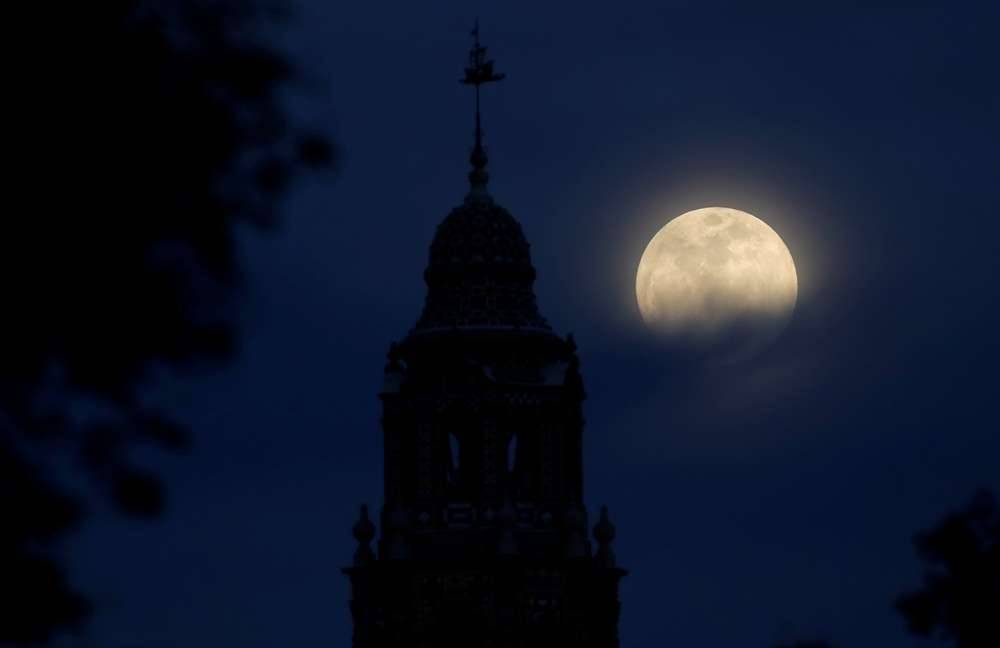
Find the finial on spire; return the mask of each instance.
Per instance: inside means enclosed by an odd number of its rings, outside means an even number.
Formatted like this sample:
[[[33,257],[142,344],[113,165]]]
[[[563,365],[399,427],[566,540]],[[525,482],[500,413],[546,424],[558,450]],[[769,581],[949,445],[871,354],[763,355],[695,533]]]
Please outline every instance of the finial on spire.
[[[473,37],[473,45],[469,55],[469,64],[465,69],[465,77],[460,79],[460,83],[474,86],[476,99],[475,124],[475,143],[470,159],[473,169],[469,175],[471,188],[470,197],[485,197],[488,175],[485,170],[488,159],[482,145],[482,136],[479,89],[482,84],[499,81],[505,78],[505,75],[494,71],[494,61],[486,59],[486,48],[481,45],[479,39],[479,25],[477,19],[471,33]]]

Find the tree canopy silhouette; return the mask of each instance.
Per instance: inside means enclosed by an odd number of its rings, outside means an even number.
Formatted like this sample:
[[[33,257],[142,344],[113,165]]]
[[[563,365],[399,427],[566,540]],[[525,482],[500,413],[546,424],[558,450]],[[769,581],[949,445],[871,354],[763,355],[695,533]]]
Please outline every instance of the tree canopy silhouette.
[[[0,622],[0,644],[43,643],[56,631],[79,626],[87,617],[89,602],[66,578],[53,552],[57,542],[81,522],[87,501],[67,466],[76,465],[123,514],[140,517],[156,516],[164,506],[159,479],[130,460],[130,448],[149,443],[173,452],[187,448],[188,434],[147,396],[159,375],[218,365],[233,356],[237,331],[234,304],[241,274],[233,235],[240,224],[266,228],[276,223],[280,200],[299,171],[330,165],[334,152],[325,137],[295,126],[279,96],[297,77],[291,65],[263,36],[260,27],[284,14],[254,2],[230,0],[202,1],[109,0],[98,3],[77,3],[28,18],[19,28],[38,35],[37,60],[31,60],[29,100],[21,102],[25,127],[11,146],[14,157],[32,177],[21,189],[28,201],[18,216],[7,210],[0,246],[0,292],[3,296],[0,379],[0,596],[5,603]]]
[[[938,636],[953,641],[958,648],[983,648],[1000,646],[1000,511],[992,494],[981,489],[963,509],[948,516],[934,528],[916,535],[915,545],[920,556],[926,564],[923,588],[903,595],[896,602],[897,609],[905,618],[911,632],[921,636]]]

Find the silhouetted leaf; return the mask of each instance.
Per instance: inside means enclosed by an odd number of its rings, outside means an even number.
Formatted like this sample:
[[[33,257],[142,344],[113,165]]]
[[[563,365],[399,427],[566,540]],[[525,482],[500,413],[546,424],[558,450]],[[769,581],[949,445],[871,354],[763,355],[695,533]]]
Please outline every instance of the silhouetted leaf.
[[[152,517],[160,514],[164,507],[164,497],[162,487],[158,479],[151,474],[131,468],[118,469],[112,478],[112,492],[115,503],[125,514],[137,517]]]
[[[1000,515],[994,497],[982,489],[962,511],[949,515],[935,528],[916,535],[914,543],[919,554],[926,564],[923,589],[901,595],[896,602],[897,609],[904,617],[911,632],[923,636],[939,636],[953,641],[958,648],[986,648],[1000,645],[1000,625],[997,621],[1000,608]]]

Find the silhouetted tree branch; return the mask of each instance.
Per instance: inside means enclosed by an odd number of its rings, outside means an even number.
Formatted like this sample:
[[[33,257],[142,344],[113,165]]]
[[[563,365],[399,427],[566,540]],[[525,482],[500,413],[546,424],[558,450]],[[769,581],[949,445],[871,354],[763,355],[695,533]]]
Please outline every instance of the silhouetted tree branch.
[[[911,632],[923,636],[937,636],[951,640],[960,648],[983,648],[1000,646],[1000,512],[991,493],[981,489],[963,510],[948,516],[935,528],[915,535],[915,544],[919,555],[926,564],[923,588],[900,596],[895,606],[905,618]]]
[[[48,6],[17,28],[36,35],[29,83],[19,98],[25,124],[7,152],[31,177],[20,190],[27,201],[15,211],[9,205],[0,242],[0,292],[3,296],[0,379],[0,596],[5,603],[0,622],[0,644],[44,643],[54,631],[80,626],[90,610],[86,598],[68,583],[51,549],[85,517],[85,500],[65,464],[76,464],[123,514],[142,518],[158,515],[165,505],[159,479],[130,460],[129,449],[143,443],[178,452],[188,447],[188,433],[147,397],[158,375],[220,365],[233,355],[237,330],[233,305],[240,274],[233,234],[240,223],[263,228],[277,224],[278,203],[300,170],[328,165],[334,156],[327,139],[294,126],[278,95],[296,77],[290,63],[261,37],[257,27],[281,14],[255,1],[111,1]]]

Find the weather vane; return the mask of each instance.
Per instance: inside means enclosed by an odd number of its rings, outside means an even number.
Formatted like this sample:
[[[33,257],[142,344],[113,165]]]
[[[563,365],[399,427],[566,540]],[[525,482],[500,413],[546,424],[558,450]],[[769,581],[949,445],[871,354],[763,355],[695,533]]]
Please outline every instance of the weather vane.
[[[485,153],[482,148],[482,136],[480,106],[480,85],[487,83],[496,82],[504,79],[506,75],[494,72],[494,61],[486,59],[486,48],[480,45],[478,18],[471,32],[474,40],[469,55],[469,65],[465,69],[465,77],[460,79],[460,83],[474,86],[476,94],[476,116],[475,146],[471,159],[474,169],[470,177],[473,187],[484,187],[487,179],[485,171],[486,159]]]

